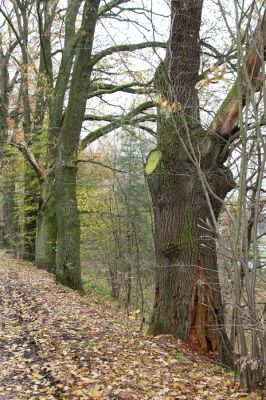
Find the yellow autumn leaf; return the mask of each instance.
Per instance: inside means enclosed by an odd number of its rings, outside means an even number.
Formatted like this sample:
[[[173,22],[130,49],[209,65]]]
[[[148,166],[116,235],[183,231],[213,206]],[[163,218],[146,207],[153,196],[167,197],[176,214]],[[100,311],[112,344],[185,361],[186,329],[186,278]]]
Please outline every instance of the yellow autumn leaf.
[[[173,112],[177,110],[177,105],[175,101],[171,106],[170,104],[170,108]]]
[[[88,394],[94,398],[92,399],[100,399],[102,395],[101,394],[99,391],[92,389],[90,390],[89,390]]]
[[[159,95],[155,97],[154,102],[155,104],[160,105],[165,101],[164,97],[161,95]]]
[[[74,393],[76,394],[74,395],[81,396],[85,393],[82,391],[83,390],[78,389],[77,390],[76,389]]]
[[[213,64],[214,65],[211,65],[209,69],[210,71],[211,72],[215,71],[217,69],[217,65]]]
[[[145,168],[145,173],[148,175],[150,175],[156,168],[162,156],[162,154],[160,150],[152,150],[148,156]]]
[[[227,65],[225,63],[221,66],[221,70],[220,70],[222,75],[226,72],[227,68]]]

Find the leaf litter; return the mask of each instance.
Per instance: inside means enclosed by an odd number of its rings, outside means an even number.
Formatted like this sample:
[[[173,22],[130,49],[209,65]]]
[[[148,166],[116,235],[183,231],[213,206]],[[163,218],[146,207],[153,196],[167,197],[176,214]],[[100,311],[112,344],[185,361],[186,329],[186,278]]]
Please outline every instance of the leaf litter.
[[[155,400],[182,399],[192,400],[211,399],[221,400],[234,399],[258,399],[262,397],[250,397],[239,388],[237,379],[223,369],[214,364],[204,355],[196,352],[184,343],[168,335],[161,335],[156,338],[148,337],[134,329],[134,324],[125,318],[124,314],[112,304],[97,300],[92,296],[84,296],[55,283],[52,275],[42,270],[38,270],[29,263],[13,259],[1,252],[0,275],[1,282],[0,291],[0,400],[51,400],[55,399],[80,400],[102,399],[118,400],[151,399]]]

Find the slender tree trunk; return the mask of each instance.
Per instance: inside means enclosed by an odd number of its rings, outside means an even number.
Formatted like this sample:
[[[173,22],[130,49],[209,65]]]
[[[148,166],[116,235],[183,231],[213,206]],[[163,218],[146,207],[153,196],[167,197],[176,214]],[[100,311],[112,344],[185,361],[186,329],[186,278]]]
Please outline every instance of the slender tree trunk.
[[[7,176],[4,177],[2,203],[2,210],[3,214],[2,218],[1,237],[2,246],[12,250],[17,256],[19,249],[19,239],[18,235],[19,231],[18,218],[16,214],[15,185],[15,176],[9,171],[12,167],[10,161],[12,158],[12,152],[8,150],[4,149],[3,143],[8,137],[8,126],[7,122],[9,102],[9,85],[8,62],[11,54],[10,50],[7,54],[3,53],[1,37],[0,40],[0,168],[5,167],[8,171]]]
[[[15,199],[15,183],[13,179],[8,181],[5,181],[3,187],[3,246],[8,249],[9,249],[16,255],[20,254],[20,248],[19,233],[20,229],[18,221],[16,200]]]
[[[56,252],[56,236],[57,234],[56,217],[55,191],[54,186],[50,181],[43,181],[41,188],[40,201],[39,205],[37,223],[36,238],[35,261],[36,266],[43,268],[50,272],[55,272]]]
[[[74,289],[81,289],[82,285],[81,281],[80,260],[80,229],[79,214],[77,206],[76,189],[77,165],[77,155],[81,129],[84,116],[90,82],[91,70],[90,61],[96,23],[98,15],[99,0],[86,0],[84,5],[82,22],[80,31],[80,35],[77,47],[78,49],[73,71],[68,104],[59,139],[58,155],[56,163],[56,188],[57,210],[57,230],[56,278],[59,282]]]
[[[40,69],[41,73],[45,73],[47,78],[46,87],[43,87],[43,81],[40,82],[41,89],[39,95],[36,99],[36,106],[35,125],[41,125],[44,117],[43,110],[48,99],[43,95],[48,87],[53,91],[53,95],[48,102],[49,114],[48,145],[48,149],[46,170],[44,180],[41,185],[37,228],[36,245],[36,253],[35,262],[37,266],[46,268],[50,271],[55,270],[56,258],[56,238],[57,234],[56,209],[55,203],[56,197],[54,184],[55,176],[55,166],[57,154],[57,149],[63,118],[65,96],[67,91],[75,53],[76,37],[76,20],[80,6],[80,0],[73,0],[69,2],[68,11],[65,18],[64,47],[61,61],[57,77],[53,87],[53,74],[51,48],[51,26],[55,13],[51,13],[42,4],[44,13],[43,22],[43,26],[40,30],[40,44],[42,50],[40,60]],[[39,15],[41,11],[39,7]],[[54,7],[55,3],[51,6]]]
[[[118,280],[117,265],[114,266],[113,259],[112,261],[108,263],[109,275],[109,279],[111,291],[111,296],[116,300],[120,299],[119,298],[120,288],[120,284]]]
[[[56,134],[55,129],[47,135],[48,144],[47,157],[47,163],[43,179],[40,183],[40,196],[37,217],[35,260],[36,266],[46,269],[50,272],[54,272],[55,268],[56,250],[56,212],[55,199],[54,176],[54,167]],[[53,105],[52,98],[49,94],[53,92],[53,69],[51,43],[51,28],[54,20],[56,7],[58,0],[54,2],[37,3],[37,10],[39,27],[40,55],[39,71],[41,79],[37,82],[37,91],[34,121],[35,130],[41,132],[43,128],[43,124],[46,112],[49,111],[50,124],[56,126],[58,130],[60,124],[58,120],[53,119],[53,112],[55,115],[57,110],[61,105],[61,101]],[[72,23],[72,29],[75,30],[75,23]],[[53,139],[51,144],[51,135]]]
[[[35,241],[36,235],[37,213],[37,204],[38,188],[38,184],[36,176],[34,172],[31,168],[26,165],[26,169],[24,177],[25,181],[24,183],[25,187],[24,204],[23,203],[24,213],[23,236],[23,250],[21,256],[24,260],[34,261],[35,255]]]
[[[56,268],[56,277],[59,282],[73,289],[82,289],[80,265],[80,230],[79,215],[77,206],[76,191],[76,166],[60,166],[57,170],[57,243]]]
[[[35,257],[35,240],[36,232],[37,210],[37,205],[38,183],[34,171],[26,164],[25,168],[24,181],[25,192],[24,201],[24,213],[23,236],[23,249],[21,257],[27,260],[33,261]],[[23,132],[27,144],[32,140],[33,130],[30,99],[29,92],[29,65],[30,63],[27,50],[29,34],[28,21],[28,12],[26,5],[21,3],[19,7],[21,14],[17,13],[19,22],[19,27],[20,33],[23,38],[21,47],[23,67],[21,71],[21,92],[23,107]]]

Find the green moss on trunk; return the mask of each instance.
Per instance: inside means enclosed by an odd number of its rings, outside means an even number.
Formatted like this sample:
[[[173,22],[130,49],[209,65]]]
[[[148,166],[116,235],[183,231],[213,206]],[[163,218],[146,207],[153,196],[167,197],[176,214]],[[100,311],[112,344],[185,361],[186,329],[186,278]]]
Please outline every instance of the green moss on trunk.
[[[49,182],[44,182],[42,188],[41,193],[41,197],[42,201],[38,212],[37,225],[36,240],[35,263],[37,267],[44,268],[50,272],[54,272],[55,268],[56,250],[56,238],[57,230],[56,219],[55,198],[54,187]]]

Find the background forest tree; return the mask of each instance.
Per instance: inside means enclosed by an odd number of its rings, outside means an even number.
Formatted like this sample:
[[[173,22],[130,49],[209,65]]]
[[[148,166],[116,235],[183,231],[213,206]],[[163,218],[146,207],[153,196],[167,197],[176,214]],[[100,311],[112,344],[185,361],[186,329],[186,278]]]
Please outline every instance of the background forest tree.
[[[55,268],[57,280],[73,288],[81,289],[79,242],[79,219],[76,201],[76,166],[79,149],[79,141],[87,100],[101,96],[106,92],[114,93],[120,89],[119,84],[105,85],[105,77],[97,77],[97,68],[101,68],[102,60],[112,54],[157,46],[166,47],[163,42],[146,41],[140,43],[117,45],[101,50],[91,55],[96,22],[110,17],[110,12],[125,1],[113,1],[100,7],[98,3],[71,1],[67,9],[62,10],[67,13],[64,23],[63,48],[61,44],[61,36],[55,46],[55,54],[61,54],[61,59],[53,59],[51,44],[61,28],[56,17],[60,16],[59,2],[36,3],[26,2],[10,3],[10,10],[3,6],[1,12],[8,26],[18,42],[22,58],[17,71],[21,76],[21,88],[17,102],[16,114],[24,114],[21,122],[12,120],[8,123],[14,134],[13,139],[9,143],[20,149],[34,169],[38,182],[31,191],[28,183],[24,199],[25,223],[23,229],[24,242],[22,255],[27,258],[34,258],[37,265],[51,270]],[[40,162],[33,150],[44,128],[42,124],[46,124],[44,133],[48,151]],[[127,117],[129,122],[135,124],[133,117],[152,106],[153,102],[146,102],[130,112]],[[139,94],[138,90],[132,86],[146,86],[133,77],[133,81],[122,86],[121,90]],[[31,38],[33,46],[37,45],[37,51],[34,55],[40,67],[28,63],[30,59],[27,49]],[[84,137],[81,148],[98,138],[97,130]],[[30,67],[36,75],[37,84],[28,77]],[[106,132],[115,129],[118,123],[114,120],[107,128]],[[81,6],[84,18],[80,21],[78,15]],[[34,34],[37,30],[37,40],[29,31],[29,25]],[[11,18],[13,13],[18,29],[16,29]],[[25,176],[32,183],[32,176],[25,172]],[[95,74],[94,82],[90,82],[91,73]],[[35,19],[29,18],[32,14],[37,16],[37,26]],[[150,117],[143,115],[140,121],[144,121]],[[53,61],[57,69],[53,70]],[[89,35],[90,45],[86,36]],[[19,110],[23,103],[23,110]],[[30,94],[31,89],[35,95]],[[102,89],[99,93],[99,85]]]

